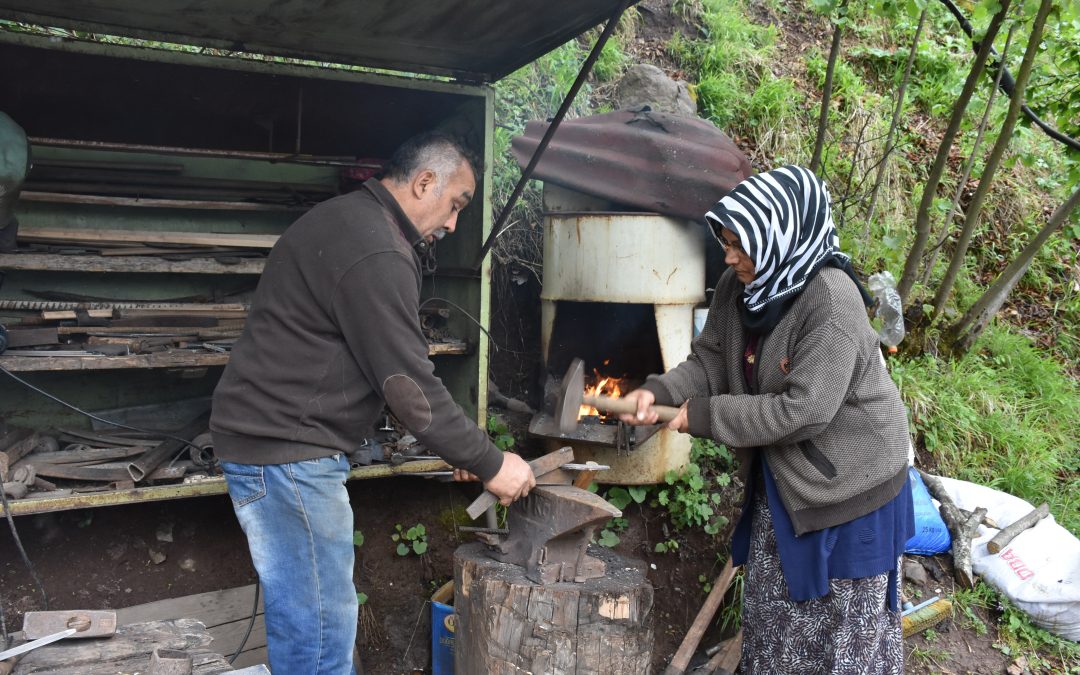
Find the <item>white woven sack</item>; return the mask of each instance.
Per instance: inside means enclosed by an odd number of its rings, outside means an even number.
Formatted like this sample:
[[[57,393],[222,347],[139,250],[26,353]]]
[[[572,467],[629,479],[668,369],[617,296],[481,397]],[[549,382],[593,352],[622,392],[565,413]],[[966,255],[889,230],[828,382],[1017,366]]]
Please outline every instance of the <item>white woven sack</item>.
[[[1080,540],[1056,522],[1052,514],[1016,537],[997,554],[988,553],[986,544],[999,530],[979,525],[979,536],[972,541],[972,570],[1033,618],[1034,623],[1052,633],[1074,641],[1080,641]],[[988,509],[988,516],[1004,527],[1032,511],[1034,507],[1024,500],[994,489],[965,481],[941,477],[942,485],[957,506],[970,511],[980,506]]]

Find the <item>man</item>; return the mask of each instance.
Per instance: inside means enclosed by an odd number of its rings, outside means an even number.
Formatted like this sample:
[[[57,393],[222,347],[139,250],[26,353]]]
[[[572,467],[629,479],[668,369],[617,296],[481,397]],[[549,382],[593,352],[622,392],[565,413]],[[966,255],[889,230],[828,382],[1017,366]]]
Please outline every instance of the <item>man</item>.
[[[420,261],[416,250],[454,231],[459,213],[472,199],[479,171],[461,142],[438,131],[407,140],[391,158],[383,178],[368,180],[360,190],[324,202],[300,218],[282,236],[270,254],[243,333],[215,392],[211,426],[215,447],[264,592],[269,661],[273,672],[294,675],[351,673],[358,607],[353,586],[353,517],[344,483],[350,466],[345,454],[370,435],[384,403],[419,440],[455,467],[457,479],[478,479],[506,505],[527,494],[536,481],[527,463],[515,454],[500,452],[455,403],[434,373],[419,321]]]

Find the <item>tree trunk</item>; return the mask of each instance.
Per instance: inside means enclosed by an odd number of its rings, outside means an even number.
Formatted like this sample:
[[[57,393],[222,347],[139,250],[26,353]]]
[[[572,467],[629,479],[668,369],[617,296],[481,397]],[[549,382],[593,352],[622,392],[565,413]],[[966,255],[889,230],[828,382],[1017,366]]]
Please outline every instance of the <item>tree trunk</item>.
[[[884,180],[889,159],[894,149],[894,140],[901,116],[907,88],[927,14],[928,9],[924,8],[920,15],[917,27],[909,53],[903,77],[896,95],[896,102],[886,139],[884,155],[878,168],[867,207],[865,219],[868,227],[873,217],[880,188]],[[867,234],[866,239],[870,239]]]
[[[939,318],[961,268],[983,204],[1003,155],[1011,140],[1012,133],[1021,110],[1026,87],[1039,46],[1046,19],[1052,4],[1052,0],[1041,0],[1018,76],[1006,117],[979,181],[979,185],[969,207],[949,266],[932,301],[935,316]]]
[[[992,44],[1007,14],[1011,0],[1002,0],[1000,9],[992,18],[960,94],[954,106],[953,111],[925,185],[916,217],[916,238],[909,252],[901,279],[897,289],[902,301],[906,302],[915,281],[930,232],[930,211],[942,177],[953,141],[959,129],[968,104],[978,82],[992,49]]]
[[[1070,214],[1080,203],[1080,188],[1077,188],[1069,198],[1055,210],[1047,224],[1036,235],[967,312],[949,331],[953,352],[960,354],[966,353],[1004,303],[1016,285],[1023,276],[1037,253],[1053,233],[1066,221]]]
[[[589,553],[607,563],[607,575],[580,583],[538,584],[526,578],[524,567],[494,560],[487,555],[485,543],[464,544],[455,551],[455,612],[457,619],[454,672],[508,675],[529,672],[556,675],[648,675],[653,647],[653,589],[645,575],[643,566],[599,547],[590,547]]]
[[[835,68],[839,56],[841,45],[842,27],[838,22],[834,27],[831,46],[823,92],[818,124],[817,135],[812,157],[809,166],[810,171],[817,172],[821,162],[821,157],[828,125],[828,115],[834,76]],[[846,3],[842,3],[839,10],[841,14]]]
[[[924,269],[921,280],[925,285],[931,276],[938,253],[947,240],[965,187],[973,169],[985,132],[1002,77],[1005,71],[1004,67],[1011,43],[1017,24],[1013,23],[1010,27],[1000,59],[1000,64],[996,78],[988,97],[987,103],[977,131],[977,136],[959,182],[948,214],[943,222],[943,229],[941,237],[931,250],[928,258],[924,265]]]

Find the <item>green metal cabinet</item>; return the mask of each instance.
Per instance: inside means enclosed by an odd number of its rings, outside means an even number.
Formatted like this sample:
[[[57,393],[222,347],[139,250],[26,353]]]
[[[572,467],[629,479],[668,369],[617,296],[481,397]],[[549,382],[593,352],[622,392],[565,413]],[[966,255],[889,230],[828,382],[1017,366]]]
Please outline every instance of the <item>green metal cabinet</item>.
[[[6,81],[0,91],[0,110],[16,121],[29,136],[34,162],[119,162],[181,166],[185,176],[315,184],[338,189],[343,165],[361,158],[386,158],[405,138],[429,128],[444,127],[464,135],[492,167],[493,95],[489,83],[604,20],[617,3],[611,0],[391,2],[387,0],[331,0],[315,15],[303,4],[265,0],[225,0],[209,4],[192,0],[101,0],[88,4],[55,0],[0,0],[0,19],[97,33],[97,39],[63,38],[0,24],[0,59]],[[254,288],[262,264],[250,260],[231,265],[208,260],[144,261],[85,255],[0,254],[0,299],[32,299],[66,293],[114,299],[161,300],[191,297],[245,299]],[[25,191],[16,211],[22,227],[98,228],[229,233],[281,233],[302,211],[141,202],[73,203]],[[226,357],[112,368],[108,359],[83,358],[54,370],[23,362],[19,376],[84,409],[101,410],[210,395]],[[489,269],[473,267],[492,222],[491,170],[485,170],[472,206],[463,213],[456,232],[437,246],[438,271],[424,280],[424,295],[446,298],[488,325]],[[482,425],[486,402],[488,346],[478,326],[460,311],[451,311],[450,330],[470,344],[467,353],[434,357],[437,373],[463,408]],[[3,423],[36,427],[87,427],[85,419],[6,377],[0,380],[0,413]],[[97,498],[56,502],[46,510],[223,491],[219,484],[129,490]],[[105,38],[101,34],[192,45],[188,47]]]

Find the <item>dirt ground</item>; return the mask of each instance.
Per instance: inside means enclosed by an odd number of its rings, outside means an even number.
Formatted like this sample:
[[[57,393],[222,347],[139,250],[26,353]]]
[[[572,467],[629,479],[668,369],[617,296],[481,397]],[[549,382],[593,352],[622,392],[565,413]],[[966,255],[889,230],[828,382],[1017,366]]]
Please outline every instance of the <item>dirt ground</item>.
[[[228,500],[223,496],[19,517],[15,520],[22,541],[48,593],[51,609],[114,608],[250,584],[255,578],[243,537]],[[365,536],[357,557],[357,588],[370,597],[362,615],[358,640],[365,673],[387,674],[430,672],[430,594],[453,576],[453,549],[472,538],[456,528],[478,487],[414,478],[360,480],[348,484],[358,528]],[[626,509],[627,527],[614,551],[645,562],[654,591],[654,631],[653,672],[661,672],[674,654],[706,596],[702,578],[711,581],[720,572],[728,531],[713,538],[701,531],[675,532],[659,509],[635,503]],[[1013,661],[993,647],[993,632],[984,636],[954,620],[936,626],[932,640],[919,636],[907,639],[909,673],[1003,674]],[[9,630],[20,628],[24,611],[42,608],[40,595],[16,551],[7,527],[0,532],[0,594]],[[925,583],[906,582],[907,593],[914,599],[952,595],[951,572],[947,555],[916,562],[925,570]],[[428,534],[429,550],[422,556],[398,556],[392,536],[398,524],[406,528],[423,523]],[[704,660],[703,650],[728,636],[719,626],[719,613],[703,638],[694,666]],[[675,553],[655,553],[655,543],[674,538],[680,543]],[[739,488],[729,487],[724,499],[733,521]],[[172,542],[160,541],[158,531],[172,531]]]

